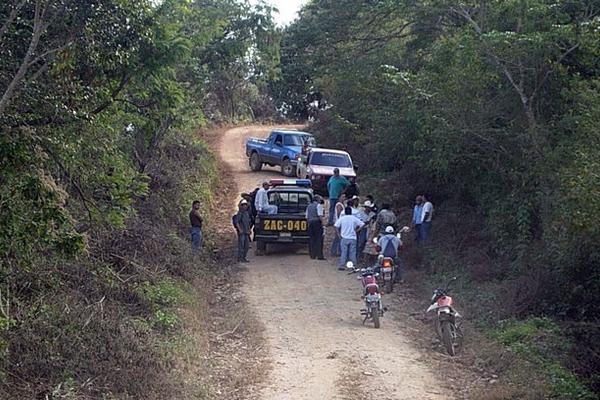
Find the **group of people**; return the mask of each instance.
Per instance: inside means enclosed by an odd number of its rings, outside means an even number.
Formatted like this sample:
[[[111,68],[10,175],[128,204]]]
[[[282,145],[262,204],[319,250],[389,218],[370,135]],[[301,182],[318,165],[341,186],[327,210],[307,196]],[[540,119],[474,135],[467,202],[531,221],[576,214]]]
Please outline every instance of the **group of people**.
[[[308,223],[309,253],[311,259],[325,260],[323,248],[324,244],[325,226],[333,227],[333,234],[330,252],[331,257],[339,257],[338,268],[343,271],[347,262],[352,261],[356,266],[359,260],[373,263],[379,255],[392,256],[397,260],[397,266],[402,265],[397,253],[403,242],[396,236],[396,230],[399,226],[396,216],[389,204],[383,203],[380,208],[370,194],[365,197],[365,201],[361,203],[354,184],[340,174],[337,167],[327,185],[329,196],[329,212],[325,216],[325,200],[316,194],[306,209],[305,216]],[[277,214],[278,210],[277,205],[270,204],[267,192],[270,186],[269,181],[264,181],[261,186],[250,193],[242,193],[237,212],[232,219],[238,238],[238,262],[249,262],[247,256],[250,246],[252,229],[258,213]],[[419,243],[425,243],[430,237],[433,205],[424,195],[417,195],[412,220],[413,229],[416,233],[415,240]],[[202,217],[200,213],[200,202],[195,200],[189,215],[191,227],[191,240],[193,250],[198,250],[202,244]],[[401,280],[401,274],[396,275]]]

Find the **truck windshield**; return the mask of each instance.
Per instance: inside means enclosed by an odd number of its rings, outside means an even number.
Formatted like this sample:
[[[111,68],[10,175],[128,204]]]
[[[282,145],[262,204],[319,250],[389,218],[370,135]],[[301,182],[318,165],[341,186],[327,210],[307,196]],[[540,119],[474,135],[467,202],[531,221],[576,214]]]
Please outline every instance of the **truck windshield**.
[[[343,168],[351,168],[352,166],[351,160],[347,154],[330,153],[322,152],[314,152],[311,157],[310,164],[314,165],[329,166]]]
[[[309,145],[314,146],[315,141],[313,137],[309,135],[297,135],[289,134],[284,137],[284,145],[289,146],[301,146],[306,142],[308,141]]]
[[[278,214],[301,214],[305,213],[307,207],[313,198],[309,192],[296,192],[274,191],[268,192],[269,204],[277,205],[278,209]]]

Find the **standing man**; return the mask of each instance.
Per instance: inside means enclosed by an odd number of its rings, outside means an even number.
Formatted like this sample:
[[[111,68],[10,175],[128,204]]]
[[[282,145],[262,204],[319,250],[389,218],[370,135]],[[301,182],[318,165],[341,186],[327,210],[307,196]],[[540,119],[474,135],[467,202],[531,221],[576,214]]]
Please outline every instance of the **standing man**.
[[[326,260],[323,254],[323,222],[324,216],[323,199],[318,194],[313,197],[312,203],[306,208],[306,218],[308,222],[309,248],[310,259]]]
[[[356,182],[356,178],[351,179],[349,180],[349,184],[346,190],[346,194],[348,198],[351,198],[360,194],[358,186]]]
[[[238,213],[234,216],[238,238],[238,262],[250,262],[247,259],[247,254],[249,249],[250,243],[251,223],[251,219],[249,209],[249,204],[247,200],[243,199],[239,204],[239,208]]]
[[[266,213],[271,215],[276,214],[278,210],[276,205],[269,204],[267,191],[269,188],[269,181],[264,181],[261,188],[257,191],[255,199],[255,204],[256,208],[259,213]]]
[[[329,206],[328,225],[334,225],[334,218],[335,206],[340,196],[351,183],[344,177],[340,175],[339,167],[334,169],[334,174],[329,180],[327,184],[328,194],[329,192]]]
[[[364,202],[363,207],[359,209],[358,213],[354,215],[359,218],[366,226],[358,232],[357,245],[357,258],[362,258],[362,255],[365,248],[368,236],[368,228],[370,220],[376,215],[372,211],[373,204],[368,200]]]
[[[383,203],[380,211],[378,215],[376,220],[377,224],[378,233],[384,231],[387,226],[395,227],[396,221],[396,217],[394,213],[390,208],[390,205],[387,203]]]
[[[345,207],[345,215],[341,216],[335,224],[335,226],[341,238],[341,254],[338,267],[339,270],[345,270],[345,266],[348,261],[352,261],[357,266],[357,233],[364,225],[363,221],[352,215],[352,207]]]
[[[416,198],[413,213],[412,224],[416,234],[415,240],[418,244],[422,240],[421,235],[422,211],[423,207],[423,203],[422,196],[418,195]]]
[[[203,237],[202,230],[203,218],[202,218],[199,210],[200,208],[200,200],[195,200],[192,204],[192,208],[189,214],[189,216],[191,227],[191,242],[193,251],[198,251],[202,245]]]
[[[346,196],[343,192],[339,197],[338,201],[335,205],[334,214],[334,218],[333,223],[335,224],[339,218],[343,215],[345,207]],[[341,239],[338,234],[337,230],[334,230],[334,237],[332,241],[330,253],[332,257],[339,257],[341,252],[340,243]]]
[[[379,211],[379,208],[374,199],[373,195],[369,194],[367,195],[366,196],[366,200],[370,201],[373,205],[372,210],[376,215]]]
[[[425,195],[421,195],[422,201],[423,203],[421,221],[421,232],[420,236],[422,242],[427,242],[429,238],[431,229],[431,224],[433,211],[433,207],[432,203],[428,201],[427,197]]]

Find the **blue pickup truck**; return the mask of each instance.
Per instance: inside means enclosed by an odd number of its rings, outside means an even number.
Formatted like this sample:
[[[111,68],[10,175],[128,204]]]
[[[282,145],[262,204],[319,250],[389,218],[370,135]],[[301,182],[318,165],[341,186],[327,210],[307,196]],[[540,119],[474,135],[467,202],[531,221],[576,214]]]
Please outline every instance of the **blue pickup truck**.
[[[272,131],[268,139],[251,138],[246,141],[246,154],[249,159],[250,168],[254,171],[260,171],[264,164],[271,166],[280,166],[282,174],[286,176],[295,176],[296,172],[296,168],[304,143],[312,147],[316,145],[314,137],[310,133],[292,130],[282,130],[278,129]]]

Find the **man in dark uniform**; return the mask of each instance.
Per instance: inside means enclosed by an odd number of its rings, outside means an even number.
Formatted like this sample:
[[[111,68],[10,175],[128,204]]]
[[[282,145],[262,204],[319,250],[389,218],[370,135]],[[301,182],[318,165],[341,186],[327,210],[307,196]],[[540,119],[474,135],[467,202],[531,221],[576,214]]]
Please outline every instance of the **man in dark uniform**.
[[[250,262],[246,259],[250,244],[251,222],[251,218],[249,210],[249,205],[248,201],[244,199],[239,204],[239,210],[234,218],[238,239],[238,261],[243,262]]]
[[[321,196],[315,195],[311,204],[307,207],[306,214],[306,218],[308,222],[309,246],[309,252],[311,259],[325,260],[323,253],[323,227],[324,209],[323,204],[324,202]]]

